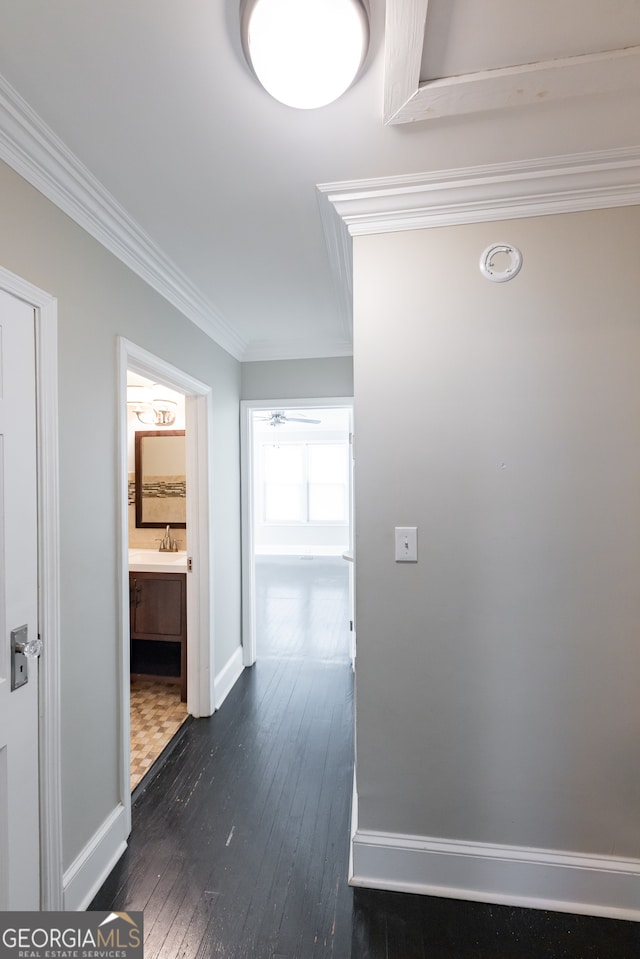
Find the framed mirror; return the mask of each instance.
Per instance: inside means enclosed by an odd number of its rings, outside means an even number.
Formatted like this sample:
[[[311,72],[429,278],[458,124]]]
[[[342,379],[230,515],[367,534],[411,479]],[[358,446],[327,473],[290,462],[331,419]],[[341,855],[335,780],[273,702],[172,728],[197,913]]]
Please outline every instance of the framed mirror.
[[[185,430],[163,430],[159,431],[136,431],[135,436],[135,522],[137,528],[161,528],[167,525],[177,528],[186,528],[186,485]]]

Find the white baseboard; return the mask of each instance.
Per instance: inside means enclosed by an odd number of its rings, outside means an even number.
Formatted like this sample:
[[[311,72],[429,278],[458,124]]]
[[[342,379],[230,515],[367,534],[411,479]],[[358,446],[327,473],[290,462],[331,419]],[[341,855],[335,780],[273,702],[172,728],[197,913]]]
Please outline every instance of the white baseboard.
[[[309,546],[300,544],[301,545],[273,546],[255,546],[254,556],[269,557],[284,557],[288,556],[299,557],[341,557],[348,547],[344,545],[340,546],[316,545]]]
[[[364,883],[354,882],[354,840],[357,833],[358,817],[358,799],[356,773],[355,765],[354,763],[353,779],[350,830],[350,844],[348,870],[348,880],[351,885],[364,885]]]
[[[576,854],[528,848],[453,841],[361,830],[356,827],[352,835],[349,885],[435,896],[638,921],[640,917],[640,860]],[[358,810],[354,807],[353,823]]]
[[[86,909],[115,864],[125,851],[127,844],[126,818],[124,807],[119,804],[107,818],[64,874],[63,883],[64,910],[82,911]]]
[[[243,657],[243,648],[239,646],[220,672],[215,678],[214,683],[214,696],[215,708],[219,709],[241,674],[244,668]]]

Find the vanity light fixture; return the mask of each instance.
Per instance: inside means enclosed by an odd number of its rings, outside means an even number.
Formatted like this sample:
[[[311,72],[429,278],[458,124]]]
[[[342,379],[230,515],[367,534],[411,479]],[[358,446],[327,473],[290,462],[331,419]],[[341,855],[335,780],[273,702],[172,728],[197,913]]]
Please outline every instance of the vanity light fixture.
[[[272,97],[286,105],[300,109],[312,109],[327,105],[340,97],[354,82],[366,56],[369,40],[369,21],[366,0],[241,0],[241,34],[245,55],[259,82]]]
[[[167,426],[175,423],[177,407],[176,402],[163,396],[163,387],[159,384],[152,384],[151,386],[127,385],[127,405],[130,411],[135,413],[140,422],[148,426]]]

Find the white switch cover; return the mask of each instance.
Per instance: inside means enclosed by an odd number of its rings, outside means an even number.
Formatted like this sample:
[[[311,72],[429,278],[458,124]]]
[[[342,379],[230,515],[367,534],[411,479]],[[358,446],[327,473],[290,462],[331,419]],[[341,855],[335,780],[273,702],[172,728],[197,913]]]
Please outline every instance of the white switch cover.
[[[398,562],[417,562],[418,558],[417,551],[417,527],[395,527],[395,560]]]

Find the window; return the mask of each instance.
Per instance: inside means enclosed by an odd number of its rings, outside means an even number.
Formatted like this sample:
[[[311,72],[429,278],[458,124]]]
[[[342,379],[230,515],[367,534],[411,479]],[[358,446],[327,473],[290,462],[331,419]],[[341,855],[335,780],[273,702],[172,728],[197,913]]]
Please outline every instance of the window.
[[[304,464],[303,457],[304,445],[265,445],[263,446],[264,506],[263,521],[273,523],[304,522]]]
[[[348,444],[328,443],[263,443],[262,448],[263,477],[262,522],[269,524],[331,524],[348,525]]]

